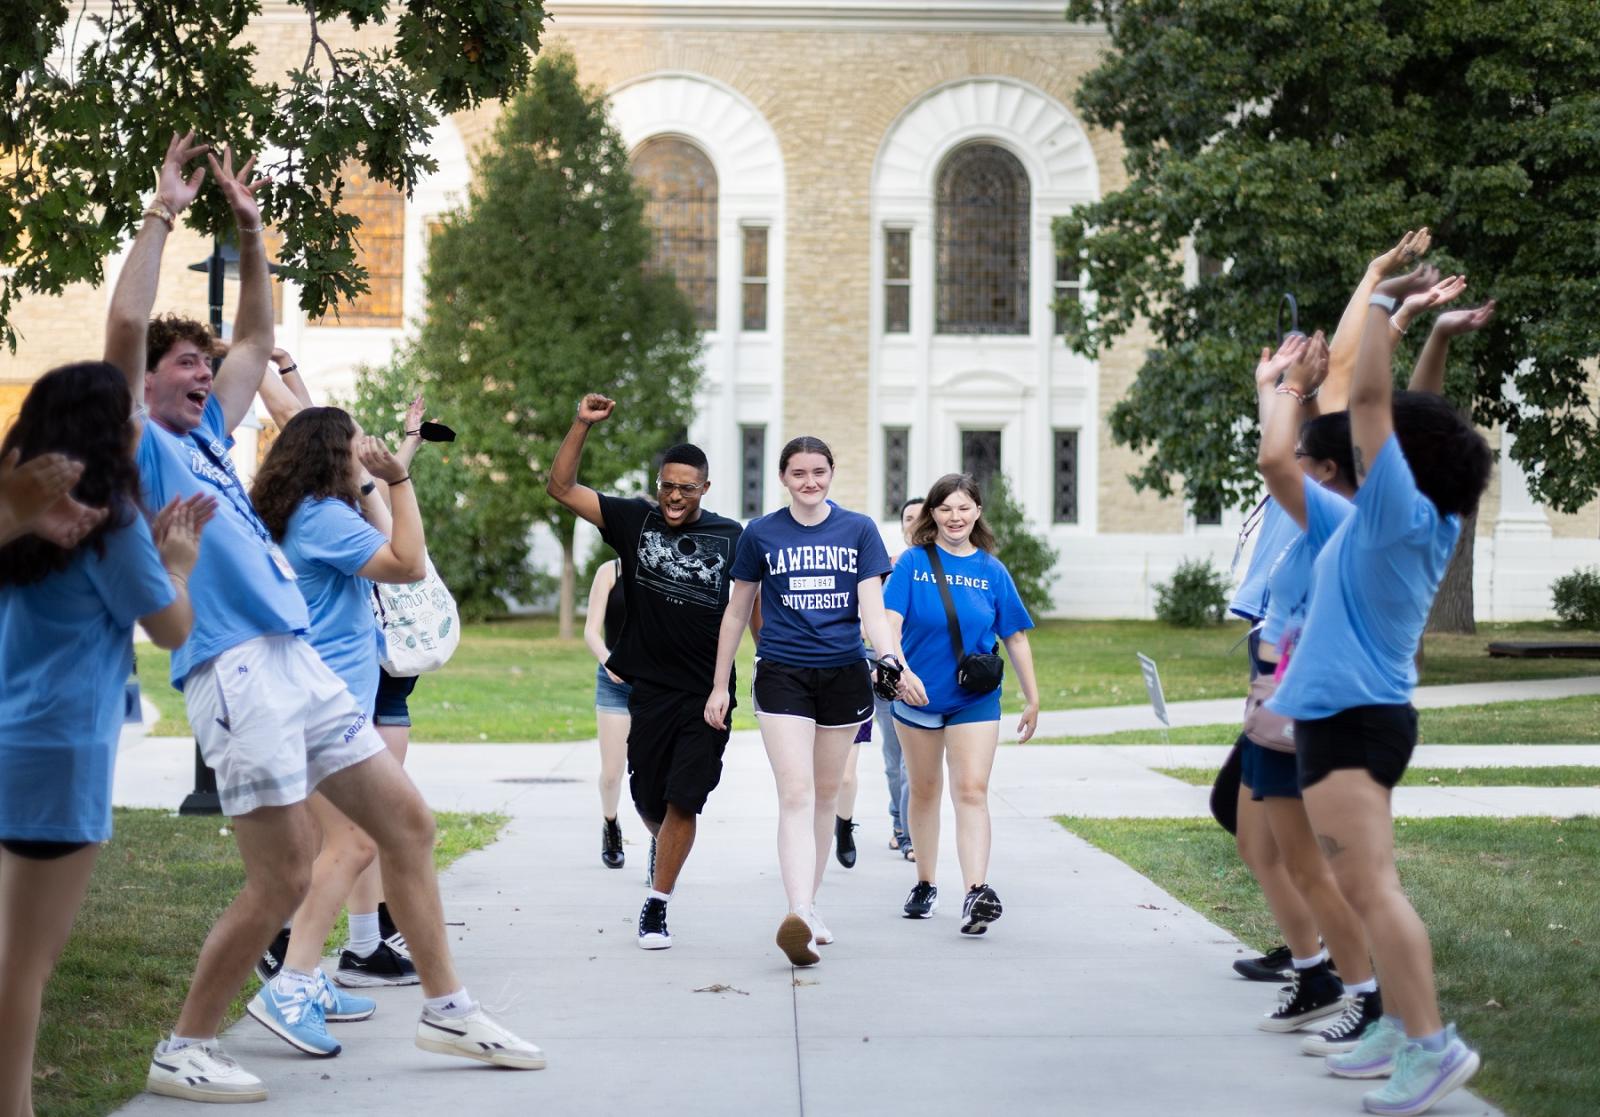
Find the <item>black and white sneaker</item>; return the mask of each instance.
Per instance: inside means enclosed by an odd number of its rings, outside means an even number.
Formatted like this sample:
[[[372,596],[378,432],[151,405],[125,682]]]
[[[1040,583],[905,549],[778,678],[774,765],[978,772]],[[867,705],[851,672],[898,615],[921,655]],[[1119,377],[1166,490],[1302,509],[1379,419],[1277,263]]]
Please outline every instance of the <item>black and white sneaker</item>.
[[[1380,991],[1369,993],[1356,993],[1347,995],[1345,1010],[1330,1027],[1315,1035],[1306,1037],[1301,1044],[1301,1053],[1314,1056],[1326,1056],[1345,1053],[1355,1049],[1368,1032],[1384,1014]]]
[[[395,951],[386,941],[381,941],[371,955],[363,957],[349,950],[342,950],[338,967],[332,979],[341,986],[349,988],[414,985],[419,983],[420,979],[411,960]]]
[[[909,918],[924,919],[930,917],[937,908],[937,887],[929,882],[919,880],[911,891],[903,907],[904,917]]]
[[[282,928],[268,947],[256,961],[254,969],[257,976],[264,985],[271,982],[281,970],[286,955],[290,937],[290,928]]]
[[[1291,977],[1289,997],[1257,1023],[1260,1029],[1272,1032],[1291,1032],[1323,1021],[1344,1011],[1344,995],[1342,983],[1333,974],[1326,960],[1308,969],[1294,971]]]
[[[1260,957],[1248,959],[1240,959],[1233,962],[1232,966],[1235,972],[1249,980],[1268,982],[1278,982],[1289,976],[1292,969],[1292,952],[1286,944],[1275,948]]]
[[[612,869],[624,868],[625,858],[619,820],[615,817],[603,820],[601,859],[604,865]]]
[[[965,935],[978,936],[985,934],[989,924],[996,922],[1001,917],[1003,910],[1002,905],[997,895],[991,887],[986,884],[979,884],[968,891],[963,904],[963,921],[959,932]]]
[[[397,954],[406,959],[410,959],[410,954],[403,934],[399,931],[388,910],[386,902],[380,902],[378,909],[380,939],[390,947]]]
[[[667,902],[651,897],[646,900],[641,910],[638,927],[638,944],[641,949],[656,950],[671,948],[672,940],[667,923]]]

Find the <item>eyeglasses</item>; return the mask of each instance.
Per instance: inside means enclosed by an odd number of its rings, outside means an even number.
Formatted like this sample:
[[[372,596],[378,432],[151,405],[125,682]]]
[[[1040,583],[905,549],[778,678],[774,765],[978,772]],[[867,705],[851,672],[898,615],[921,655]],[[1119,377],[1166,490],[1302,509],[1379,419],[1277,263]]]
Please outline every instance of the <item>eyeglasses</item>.
[[[705,487],[705,483],[676,483],[665,481],[658,477],[656,481],[657,488],[660,493],[669,496],[676,492],[686,497],[692,497],[700,493]]]

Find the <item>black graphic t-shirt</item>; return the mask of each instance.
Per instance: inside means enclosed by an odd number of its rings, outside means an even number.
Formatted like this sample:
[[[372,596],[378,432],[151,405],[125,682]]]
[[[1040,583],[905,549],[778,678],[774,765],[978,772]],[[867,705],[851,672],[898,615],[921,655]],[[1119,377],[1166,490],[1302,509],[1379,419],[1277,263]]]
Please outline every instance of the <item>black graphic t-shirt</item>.
[[[629,682],[637,678],[692,693],[710,695],[719,633],[731,586],[730,567],[743,528],[738,522],[703,510],[695,521],[678,530],[670,529],[654,504],[640,498],[618,498],[601,494],[599,498],[605,526],[600,534],[619,556],[626,606],[625,620],[606,667]]]

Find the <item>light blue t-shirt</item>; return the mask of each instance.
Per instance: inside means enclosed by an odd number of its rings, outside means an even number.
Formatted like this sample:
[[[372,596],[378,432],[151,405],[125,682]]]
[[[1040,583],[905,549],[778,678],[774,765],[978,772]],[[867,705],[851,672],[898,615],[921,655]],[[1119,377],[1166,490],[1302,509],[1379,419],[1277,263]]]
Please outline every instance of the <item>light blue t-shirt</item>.
[[[899,556],[885,589],[885,607],[904,618],[901,641],[908,665],[923,683],[929,703],[916,709],[937,714],[950,714],[986,697],[962,689],[956,681],[957,661],[951,642],[945,611],[926,550],[915,546]],[[954,556],[940,547],[939,557],[955,608],[964,654],[993,652],[997,638],[1002,639],[1034,626],[1007,570],[999,559],[981,550],[966,556]]]
[[[815,668],[845,666],[864,657],[865,649],[860,628],[858,582],[887,574],[892,567],[876,525],[865,516],[828,502],[829,516],[818,525],[800,525],[786,507],[752,521],[740,537],[731,572],[734,580],[761,583],[762,624],[757,643],[757,657],[793,666]]]
[[[228,435],[220,402],[214,394],[207,400],[200,427],[186,435],[176,435],[149,419],[145,424],[137,455],[146,507],[159,511],[174,498],[203,492],[217,499],[217,513],[204,528],[203,542],[189,586],[195,621],[188,640],[171,655],[171,682],[179,690],[192,668],[243,642],[264,635],[305,632],[309,624],[305,603],[295,586],[293,569],[277,550],[238,479],[224,443]]]
[[[1267,605],[1268,575],[1272,562],[1298,533],[1298,527],[1290,516],[1277,503],[1269,498],[1264,508],[1254,547],[1244,577],[1229,606],[1230,612],[1252,622],[1259,621],[1265,614]]]
[[[9,585],[0,590],[0,788],[0,839],[96,843],[110,838],[112,778],[123,710],[124,685],[133,667],[132,626],[138,618],[170,606],[176,595],[140,511],[127,509],[128,523],[105,532],[103,556],[91,544],[78,549],[67,568],[28,586]]]
[[[1354,505],[1346,498],[1325,488],[1306,475],[1303,479],[1303,495],[1307,510],[1308,533],[1296,531],[1291,541],[1273,561],[1268,576],[1268,602],[1261,633],[1263,640],[1278,647],[1280,652],[1297,642],[1304,625],[1310,597],[1314,559],[1333,532],[1354,510]]]
[[[372,582],[356,573],[387,543],[386,537],[343,500],[306,498],[291,515],[281,547],[297,573],[297,584],[310,613],[309,642],[332,671],[341,678],[367,714],[372,713],[379,677],[379,664],[384,640],[372,613]]]
[[[1451,558],[1461,528],[1458,516],[1440,514],[1433,502],[1419,492],[1397,440],[1392,434],[1376,454],[1369,474],[1354,498],[1354,512],[1333,528],[1313,565],[1313,585],[1304,633],[1269,708],[1298,720],[1324,718],[1354,706],[1408,704],[1416,683],[1415,654],[1436,590]],[[1307,539],[1328,526],[1324,502],[1308,503]]]

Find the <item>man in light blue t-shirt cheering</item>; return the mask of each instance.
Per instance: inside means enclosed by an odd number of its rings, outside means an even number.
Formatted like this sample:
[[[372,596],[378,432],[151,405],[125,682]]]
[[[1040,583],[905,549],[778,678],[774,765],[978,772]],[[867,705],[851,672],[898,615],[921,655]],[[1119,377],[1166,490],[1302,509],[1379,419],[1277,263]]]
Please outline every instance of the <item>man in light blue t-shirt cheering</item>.
[[[227,1009],[255,962],[304,897],[318,843],[305,800],[317,790],[371,835],[380,851],[388,894],[411,949],[426,999],[416,1038],[418,1047],[518,1068],[543,1067],[543,1054],[490,1019],[459,984],[448,950],[432,857],[434,818],[349,691],[303,638],[309,623],[294,571],[257,516],[227,454],[231,433],[249,411],[273,346],[273,311],[262,227],[249,160],[235,173],[231,150],[209,164],[236,220],[241,286],[232,346],[215,373],[208,359],[214,340],[201,323],[170,316],[150,322],[163,246],[179,214],[199,192],[205,169],[184,178],[184,164],[207,149],[175,135],[113,295],[105,357],[124,371],[149,417],[134,415],[145,504],[159,508],[175,496],[210,495],[219,505],[190,585],[196,620],[188,640],[172,654],[172,684],[182,692],[199,747],[217,776],[223,811],[231,817],[247,881],[206,939],[175,1031],[156,1047],[146,1082],[151,1092],[203,1102],[264,1101],[265,1086],[218,1049],[216,1037]],[[313,975],[283,971],[262,992],[274,1011],[267,1027],[299,1049],[329,1056],[339,1051],[324,1026],[324,1012],[339,1009],[339,993]]]

